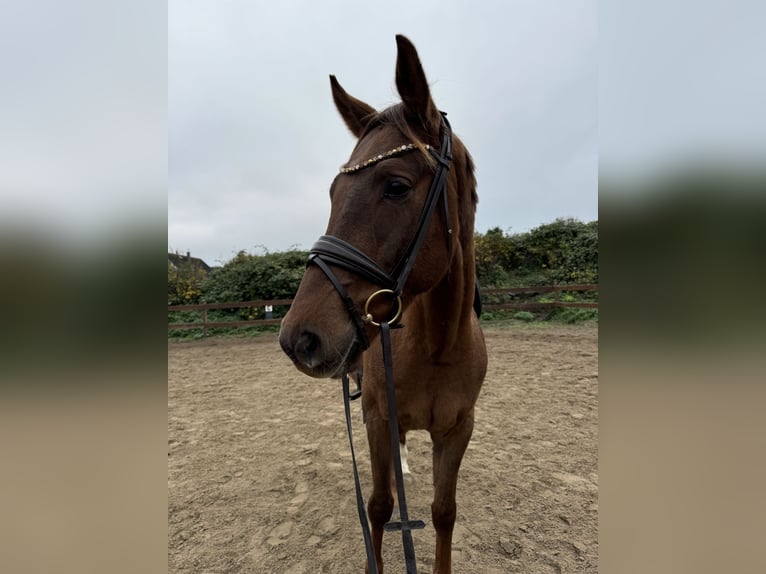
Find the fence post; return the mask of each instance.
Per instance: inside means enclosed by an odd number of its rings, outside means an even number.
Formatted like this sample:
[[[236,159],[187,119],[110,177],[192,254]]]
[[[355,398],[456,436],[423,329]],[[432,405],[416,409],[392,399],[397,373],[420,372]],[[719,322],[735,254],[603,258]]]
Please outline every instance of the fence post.
[[[207,308],[203,308],[203,337],[207,337],[207,318],[208,320]]]

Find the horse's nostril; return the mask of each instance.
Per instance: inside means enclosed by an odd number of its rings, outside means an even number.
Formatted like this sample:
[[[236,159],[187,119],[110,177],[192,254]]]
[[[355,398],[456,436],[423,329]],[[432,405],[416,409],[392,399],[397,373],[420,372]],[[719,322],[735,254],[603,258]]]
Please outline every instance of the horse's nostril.
[[[308,352],[313,352],[319,345],[319,340],[317,336],[313,333],[309,331],[304,331],[299,338],[298,347]]]
[[[300,336],[295,346],[295,353],[308,367],[312,367],[315,363],[315,357],[320,346],[319,336],[309,331],[303,331]]]

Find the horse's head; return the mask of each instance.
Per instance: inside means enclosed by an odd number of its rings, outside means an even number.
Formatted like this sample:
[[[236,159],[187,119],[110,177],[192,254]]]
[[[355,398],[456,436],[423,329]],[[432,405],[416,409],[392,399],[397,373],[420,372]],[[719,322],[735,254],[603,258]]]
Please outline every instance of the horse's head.
[[[282,323],[279,343],[301,371],[315,377],[336,377],[353,369],[375,331],[369,320],[388,321],[400,310],[396,298],[400,293],[405,309],[415,296],[430,290],[445,278],[456,258],[473,266],[473,251],[464,254],[462,244],[472,245],[473,223],[476,199],[472,160],[460,141],[452,136],[448,123],[431,99],[429,87],[414,46],[404,36],[397,36],[398,53],[395,84],[403,101],[380,112],[345,92],[333,75],[330,79],[334,102],[345,123],[358,140],[348,162],[340,170],[330,188],[331,212],[326,233],[313,247],[309,265],[289,311]],[[391,291],[370,299],[371,294],[383,288]]]

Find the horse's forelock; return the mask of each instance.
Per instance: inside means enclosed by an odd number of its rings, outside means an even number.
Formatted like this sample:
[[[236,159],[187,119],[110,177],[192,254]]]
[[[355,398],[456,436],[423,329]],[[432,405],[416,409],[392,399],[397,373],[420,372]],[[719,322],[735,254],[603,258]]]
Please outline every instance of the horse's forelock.
[[[433,169],[436,167],[436,162],[425,146],[428,142],[423,141],[422,137],[417,132],[409,123],[410,119],[407,115],[405,106],[402,104],[396,104],[385,109],[377,114],[370,122],[365,130],[365,135],[374,128],[381,125],[392,125],[402,134],[407,142],[412,143],[416,146],[429,166]],[[431,145],[439,146],[438,135],[435,140]]]

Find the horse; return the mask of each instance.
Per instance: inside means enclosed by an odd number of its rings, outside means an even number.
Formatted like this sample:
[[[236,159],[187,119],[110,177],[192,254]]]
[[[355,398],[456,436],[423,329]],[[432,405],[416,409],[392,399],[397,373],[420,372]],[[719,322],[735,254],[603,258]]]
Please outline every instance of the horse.
[[[460,139],[453,135],[445,114],[435,106],[418,53],[410,40],[397,34],[396,87],[402,101],[380,111],[347,93],[333,74],[329,80],[336,109],[357,141],[349,159],[340,169],[330,186],[331,211],[325,233],[312,248],[306,270],[289,310],[280,324],[279,343],[299,371],[314,378],[337,378],[362,372],[361,396],[371,460],[373,488],[367,506],[375,564],[372,568],[369,552],[365,571],[383,571],[381,550],[384,526],[393,514],[392,476],[394,471],[391,428],[398,429],[401,446],[409,430],[428,430],[432,441],[434,495],[430,510],[436,536],[434,574],[450,574],[452,537],[456,516],[457,475],[473,430],[475,406],[487,370],[487,350],[475,307],[478,290],[475,275],[474,220],[478,200],[473,159]],[[390,421],[386,386],[385,343],[379,347],[370,343],[383,335],[385,325],[393,364],[396,420]]]

